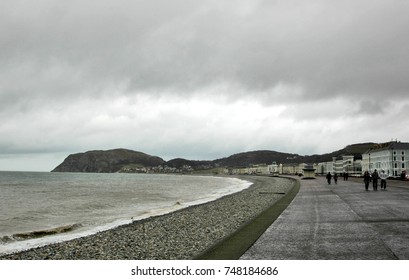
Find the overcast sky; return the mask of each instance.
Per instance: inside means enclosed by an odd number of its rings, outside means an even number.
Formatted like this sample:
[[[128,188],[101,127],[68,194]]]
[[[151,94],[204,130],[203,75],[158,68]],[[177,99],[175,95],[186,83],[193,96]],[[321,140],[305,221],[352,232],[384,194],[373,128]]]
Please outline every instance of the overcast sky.
[[[306,155],[331,152],[352,143],[389,141],[393,139],[408,142],[409,100],[409,1],[405,0],[310,0],[200,0],[121,0],[61,0],[1,0],[0,5],[0,170],[26,170],[49,171],[64,160],[68,154],[100,149],[127,148],[159,156],[167,160],[178,157],[190,159],[216,159],[240,152],[265,149]]]

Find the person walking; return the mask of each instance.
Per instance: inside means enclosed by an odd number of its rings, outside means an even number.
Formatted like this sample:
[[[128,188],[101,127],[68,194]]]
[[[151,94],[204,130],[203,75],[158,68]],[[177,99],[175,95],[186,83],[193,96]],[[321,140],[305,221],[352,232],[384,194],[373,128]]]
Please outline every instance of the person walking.
[[[328,174],[326,176],[327,181],[329,185],[331,184],[331,180],[332,176],[330,172],[328,172]]]
[[[364,180],[365,190],[368,191],[369,184],[371,179],[370,175],[368,171],[365,171],[363,176]]]
[[[383,169],[380,173],[379,176],[381,180],[381,190],[384,189],[382,190],[386,190],[386,180],[388,176]]]
[[[337,184],[338,177],[337,173],[334,173],[334,177],[333,175],[334,179],[334,183]]]
[[[401,180],[405,180],[406,178],[406,171],[402,171],[400,177]]]
[[[372,175],[373,190],[376,191],[377,191],[378,186],[378,182],[379,176],[377,170],[375,169]]]

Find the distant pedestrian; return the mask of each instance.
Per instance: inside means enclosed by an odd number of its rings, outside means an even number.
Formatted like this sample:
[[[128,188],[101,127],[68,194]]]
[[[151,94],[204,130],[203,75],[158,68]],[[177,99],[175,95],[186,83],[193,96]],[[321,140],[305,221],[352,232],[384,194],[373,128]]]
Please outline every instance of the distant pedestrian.
[[[334,177],[333,175],[334,179],[335,184],[337,184],[338,177],[337,173],[334,173]]]
[[[349,174],[347,173],[349,172],[345,172],[345,180],[348,181]]]
[[[386,190],[386,180],[388,176],[383,169],[380,173],[379,176],[381,180],[381,190],[384,189],[382,190]]]
[[[406,178],[406,171],[402,171],[400,176],[401,180],[405,180]]]
[[[365,171],[363,176],[364,180],[365,190],[368,191],[369,184],[371,179],[371,177],[368,171]]]
[[[326,176],[326,177],[328,184],[331,184],[331,180],[332,176],[330,172],[329,171],[327,175]]]
[[[376,191],[377,191],[378,185],[378,180],[379,176],[377,171],[376,168],[372,174],[372,176],[373,190]]]

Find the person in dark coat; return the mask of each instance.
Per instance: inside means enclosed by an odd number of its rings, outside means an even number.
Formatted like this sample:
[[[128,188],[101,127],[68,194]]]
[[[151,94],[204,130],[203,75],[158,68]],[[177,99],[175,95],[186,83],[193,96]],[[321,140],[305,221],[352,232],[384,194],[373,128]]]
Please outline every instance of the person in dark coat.
[[[337,184],[338,177],[337,173],[334,173],[334,176],[333,176],[335,184]]]
[[[402,171],[401,173],[401,177],[400,175],[401,180],[405,180],[406,178],[406,171]]]
[[[377,191],[378,186],[378,182],[379,176],[377,170],[375,169],[376,170],[372,173],[372,177],[373,189],[375,191]]]
[[[365,171],[363,176],[364,180],[365,190],[368,191],[369,184],[371,179],[371,177],[368,171]]]
[[[328,184],[331,184],[331,180],[332,176],[330,172],[329,171],[327,175],[326,176],[326,177]]]

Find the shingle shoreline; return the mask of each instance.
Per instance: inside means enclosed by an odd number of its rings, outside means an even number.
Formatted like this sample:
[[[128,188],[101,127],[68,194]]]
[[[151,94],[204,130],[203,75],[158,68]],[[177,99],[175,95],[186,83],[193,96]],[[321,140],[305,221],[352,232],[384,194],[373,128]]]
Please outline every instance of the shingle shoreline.
[[[163,215],[149,218],[92,235],[28,250],[0,257],[0,259],[13,259],[34,260],[51,259],[70,260],[74,259],[87,260],[95,260],[156,259],[164,260],[169,259],[192,259],[236,231],[246,223],[253,219],[283,197],[283,193],[288,193],[294,186],[294,181],[289,179],[276,177],[248,176],[240,178],[253,182],[250,187],[240,192],[225,196],[214,201],[203,204],[193,206]]]

